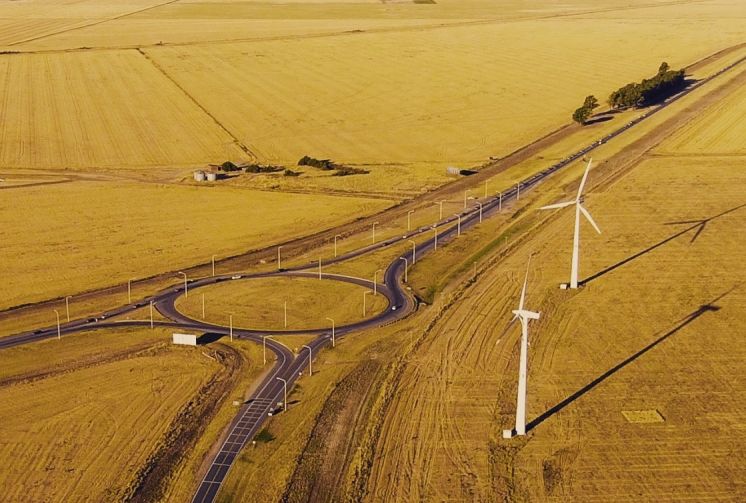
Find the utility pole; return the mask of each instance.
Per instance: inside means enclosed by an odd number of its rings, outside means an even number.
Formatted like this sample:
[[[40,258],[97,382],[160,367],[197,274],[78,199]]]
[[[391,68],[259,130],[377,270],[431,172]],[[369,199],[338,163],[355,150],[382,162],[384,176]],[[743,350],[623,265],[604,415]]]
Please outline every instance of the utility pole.
[[[405,264],[404,275],[404,282],[407,283],[408,279],[408,260],[404,257],[400,257],[400,260],[404,260]]]
[[[439,220],[442,220],[443,216],[443,203],[446,201],[442,200],[440,201],[434,202],[434,204],[438,204],[440,206],[439,213]]]
[[[277,249],[277,258],[278,270],[281,270],[282,266],[281,265],[281,250],[282,246],[278,246]]]
[[[478,201],[475,203],[479,205],[479,222],[482,223],[483,209],[483,204],[480,202]]]
[[[331,334],[332,338],[332,343],[333,349],[335,346],[335,323],[334,319],[327,317],[326,319],[332,322],[332,330]]]
[[[180,271],[177,273],[184,276],[184,285],[185,297],[188,297],[188,287],[187,274],[183,272]]]
[[[212,257],[212,275],[214,278],[215,274],[215,261],[216,255],[213,254]]]
[[[66,296],[65,299],[66,313],[67,321],[69,324],[70,320],[69,301],[69,299],[72,297],[70,296]]]
[[[309,353],[309,376],[312,376],[312,351],[311,347],[307,345],[303,345],[304,348],[308,349]]]
[[[459,214],[453,214],[458,218],[457,229],[457,237],[461,235],[460,234],[461,230],[460,231],[461,225],[461,215]]]
[[[373,293],[372,291],[368,290],[367,290],[363,292],[363,317],[365,317],[367,313],[366,305],[366,301],[367,295]]]
[[[337,239],[342,236],[338,234],[334,236],[334,256],[336,259],[337,255]]]
[[[373,294],[376,295],[377,295],[377,276],[379,272],[383,272],[382,269],[379,269],[374,272],[373,285]]]
[[[284,393],[283,410],[287,412],[288,407],[287,400],[287,382],[284,378],[277,377],[277,379],[283,382],[284,388]]]
[[[57,321],[57,328],[58,340],[62,339],[61,338],[61,337],[60,316],[58,310],[55,309],[54,311],[56,315]]]
[[[408,240],[409,244],[410,242],[412,246],[412,264],[413,266],[416,262],[416,243],[412,240]]]
[[[411,231],[411,218],[410,220],[411,214],[416,210],[409,210],[407,214],[407,231]]]

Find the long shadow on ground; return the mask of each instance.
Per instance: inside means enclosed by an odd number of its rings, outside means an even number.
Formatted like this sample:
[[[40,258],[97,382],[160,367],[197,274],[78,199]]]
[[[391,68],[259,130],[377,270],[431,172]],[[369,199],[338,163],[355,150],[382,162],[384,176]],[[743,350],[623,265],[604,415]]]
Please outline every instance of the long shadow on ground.
[[[700,306],[695,310],[680,320],[676,326],[642,349],[602,374],[589,383],[531,421],[526,426],[526,431],[529,431],[536,427],[544,421],[560,411],[590,391],[620,370],[636,360],[685,327],[707,312],[715,312],[721,309],[719,306],[713,305],[731,292],[736,287],[733,287],[710,302]]]
[[[745,203],[722,212],[711,217],[700,220],[695,220],[672,222],[665,223],[665,225],[694,224],[658,242],[639,252],[584,279],[579,282],[580,286],[585,285],[598,278],[642,256],[691,231],[697,229],[690,242],[694,242],[704,230],[706,226],[709,222],[745,207]]]

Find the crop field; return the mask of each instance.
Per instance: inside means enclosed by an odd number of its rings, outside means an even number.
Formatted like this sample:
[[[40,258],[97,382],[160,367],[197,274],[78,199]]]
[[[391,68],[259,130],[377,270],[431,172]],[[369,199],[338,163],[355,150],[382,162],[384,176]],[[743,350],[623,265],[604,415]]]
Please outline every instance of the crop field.
[[[234,327],[255,329],[292,330],[329,327],[331,323],[326,318],[333,318],[337,326],[363,320],[363,294],[370,289],[342,282],[309,278],[278,277],[225,282],[201,288],[190,293],[188,297],[180,297],[175,304],[179,311],[195,319],[202,319],[202,294],[205,300],[205,321],[226,326],[232,313]],[[382,311],[386,305],[385,296],[368,294],[365,302],[366,318]],[[287,303],[287,327],[285,327],[285,303]],[[383,281],[380,273],[378,280]]]
[[[698,120],[693,122],[679,132],[658,151],[663,154],[672,155],[739,156],[722,162],[742,163],[746,155],[746,143],[744,139],[746,135],[746,88],[742,88],[727,99],[713,107]]]
[[[350,220],[355,216],[369,214],[388,206],[386,201],[315,195],[293,195],[247,190],[138,183],[119,181],[90,181],[9,189],[0,200],[0,217],[5,223],[0,231],[0,239],[3,243],[0,259],[13,274],[5,276],[0,291],[0,308],[56,297],[145,277],[196,263],[208,263],[213,253],[220,257],[263,246]],[[29,208],[20,217],[17,208]]]
[[[10,365],[14,370],[4,372],[0,413],[4,427],[0,453],[4,466],[0,480],[6,500],[35,500],[121,499],[179,411],[211,377],[219,367],[214,361],[201,355],[199,350],[188,348],[173,348],[166,345],[168,334],[163,331],[137,330],[128,329],[81,335],[43,343],[30,347],[13,348],[2,352],[3,367]],[[38,359],[44,359],[52,363],[47,373],[38,373]],[[109,341],[120,339],[118,346],[106,348]]]
[[[496,493],[520,500],[623,501],[632,495],[641,500],[677,499],[684,495],[693,501],[739,500],[746,492],[743,482],[744,416],[740,408],[746,390],[741,363],[745,355],[734,336],[744,329],[739,307],[746,299],[743,287],[744,234],[739,232],[746,208],[741,194],[746,178],[737,164],[720,157],[677,158],[653,156],[613,184],[588,191],[587,205],[604,233],[598,236],[584,223],[581,232],[581,276],[588,284],[575,294],[556,288],[569,274],[572,216],[570,210],[553,218],[503,262],[488,269],[429,334],[420,352],[412,357],[388,415],[369,487],[372,500],[464,499],[489,500]],[[526,439],[502,440],[501,429],[513,427],[519,326],[508,323],[518,295],[528,255],[533,252],[527,307],[543,312],[541,320],[530,329],[528,418],[533,428]]]

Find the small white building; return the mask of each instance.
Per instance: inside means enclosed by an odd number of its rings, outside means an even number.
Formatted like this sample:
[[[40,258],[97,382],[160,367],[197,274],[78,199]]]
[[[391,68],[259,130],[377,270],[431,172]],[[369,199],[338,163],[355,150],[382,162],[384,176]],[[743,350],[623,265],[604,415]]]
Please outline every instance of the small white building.
[[[213,172],[207,172],[206,175],[206,180],[210,182],[213,182],[217,180],[217,173]]]
[[[206,175],[204,171],[200,170],[196,170],[193,174],[194,180],[200,182],[205,181],[206,177]]]

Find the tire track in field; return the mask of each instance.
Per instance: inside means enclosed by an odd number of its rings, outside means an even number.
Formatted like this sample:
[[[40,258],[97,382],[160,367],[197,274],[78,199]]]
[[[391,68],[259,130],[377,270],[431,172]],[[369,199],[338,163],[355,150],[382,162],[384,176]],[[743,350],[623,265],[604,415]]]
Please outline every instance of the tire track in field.
[[[55,32],[44,34],[13,42],[6,45],[10,46],[14,46],[25,43],[39,40],[61,34],[70,32],[89,27],[94,26],[121,19],[133,15],[161,7],[170,4],[178,2],[180,0],[170,0],[165,2],[115,16],[111,18],[104,19],[81,25],[62,29]]]
[[[171,76],[154,60],[141,48],[135,49],[158,71],[186,96],[192,102],[218,126],[222,130],[233,140],[234,144],[253,160],[258,160],[257,155],[251,150],[235,135],[223,124],[204,106],[192,95]]]

